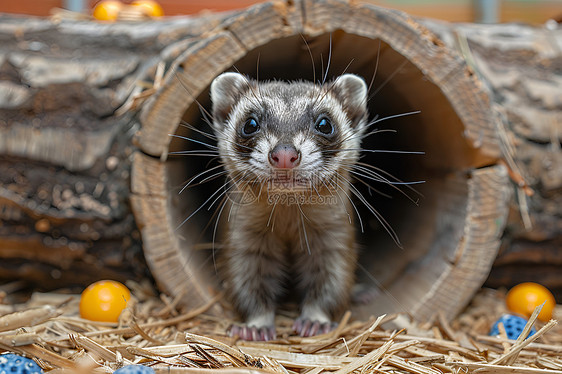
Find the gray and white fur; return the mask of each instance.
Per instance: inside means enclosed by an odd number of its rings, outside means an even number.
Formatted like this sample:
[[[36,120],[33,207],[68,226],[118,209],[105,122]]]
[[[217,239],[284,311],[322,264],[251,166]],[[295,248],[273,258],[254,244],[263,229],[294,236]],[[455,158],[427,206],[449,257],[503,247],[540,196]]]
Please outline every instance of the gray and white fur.
[[[244,320],[243,324],[230,326],[229,333],[247,340],[269,340],[275,338],[274,317],[279,300],[288,294],[297,295],[301,301],[301,312],[294,324],[294,330],[302,336],[309,336],[330,331],[335,326],[334,319],[347,308],[356,265],[355,229],[352,223],[354,211],[350,201],[350,170],[359,158],[360,141],[367,124],[367,87],[363,79],[355,75],[345,74],[331,82],[320,85],[307,82],[258,82],[236,73],[224,73],[216,78],[211,85],[213,125],[218,141],[219,154],[229,176],[231,197],[229,206],[223,209],[228,216],[223,249],[220,254],[219,268],[228,296]]]

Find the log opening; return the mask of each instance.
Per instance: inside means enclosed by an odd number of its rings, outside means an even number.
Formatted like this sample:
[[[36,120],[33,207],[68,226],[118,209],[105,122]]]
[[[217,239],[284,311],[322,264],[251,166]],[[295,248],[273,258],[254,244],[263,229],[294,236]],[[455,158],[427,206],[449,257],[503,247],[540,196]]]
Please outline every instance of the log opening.
[[[186,180],[218,164],[203,157],[172,157],[168,153],[180,150],[204,149],[201,145],[170,138],[169,133],[209,142],[204,136],[181,125],[182,121],[202,131],[210,132],[197,103],[208,110],[210,106],[208,90],[213,78],[224,71],[235,70],[261,80],[321,79],[330,58],[327,80],[345,72],[356,73],[369,82],[377,69],[369,103],[370,116],[386,117],[416,111],[421,113],[382,121],[371,128],[395,130],[370,136],[362,145],[367,149],[423,151],[426,155],[366,153],[362,161],[380,168],[402,180],[427,182],[415,187],[423,197],[403,186],[401,190],[420,203],[415,204],[393,188],[374,186],[390,198],[368,193],[367,188],[360,188],[368,200],[392,224],[404,246],[400,249],[366,209],[360,210],[365,232],[358,234],[361,250],[359,282],[375,290],[374,302],[354,308],[358,316],[401,311],[409,312],[421,319],[429,318],[439,310],[450,318],[459,311],[485,279],[495,256],[506,216],[509,190],[504,169],[493,165],[499,155],[492,114],[487,98],[466,66],[425,29],[401,13],[370,6],[354,6],[341,2],[304,2],[256,5],[229,20],[208,37],[189,47],[174,63],[175,71],[169,74],[164,86],[143,110],[139,152],[133,161],[132,199],[134,211],[142,232],[146,258],[157,281],[172,295],[182,295],[185,303],[196,306],[211,297],[208,288],[216,285],[211,246],[203,244],[213,242],[215,205],[210,211],[205,207],[179,228],[181,222],[205,202],[225,181],[211,182],[178,193]]]

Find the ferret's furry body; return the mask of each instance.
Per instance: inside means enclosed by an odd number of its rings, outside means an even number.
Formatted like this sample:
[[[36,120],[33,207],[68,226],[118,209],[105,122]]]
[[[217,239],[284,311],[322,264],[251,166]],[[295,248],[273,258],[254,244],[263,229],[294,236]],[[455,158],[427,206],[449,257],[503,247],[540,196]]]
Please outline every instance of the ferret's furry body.
[[[278,300],[289,292],[296,292],[302,301],[301,314],[293,326],[303,337],[329,331],[334,326],[333,319],[347,307],[356,265],[355,229],[352,223],[354,209],[350,203],[350,168],[357,162],[361,137],[365,131],[367,116],[367,88],[362,78],[349,74],[342,75],[332,82],[321,85],[303,82],[255,82],[235,73],[225,73],[215,79],[211,87],[214,125],[221,160],[229,174],[231,193],[229,206],[225,210],[228,216],[224,247],[220,254],[220,268],[227,294],[244,320],[244,324],[232,326],[229,333],[248,340],[268,340],[275,337],[274,318]]]

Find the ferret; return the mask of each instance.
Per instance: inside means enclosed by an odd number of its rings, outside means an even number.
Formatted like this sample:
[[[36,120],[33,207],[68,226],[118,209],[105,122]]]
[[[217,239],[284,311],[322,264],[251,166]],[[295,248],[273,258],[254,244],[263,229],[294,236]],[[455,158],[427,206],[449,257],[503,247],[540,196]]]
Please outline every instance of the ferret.
[[[358,75],[344,74],[327,83],[269,81],[259,82],[237,73],[227,72],[214,79],[210,89],[213,120],[212,126],[217,138],[219,154],[229,178],[229,204],[225,211],[228,215],[223,246],[219,254],[219,267],[226,293],[244,322],[230,326],[229,334],[245,340],[270,340],[276,338],[274,319],[278,304],[287,294],[299,297],[300,313],[292,328],[302,337],[328,332],[337,325],[334,321],[348,306],[356,266],[357,254],[350,189],[351,183],[350,170],[358,160],[361,139],[367,125],[367,85]]]

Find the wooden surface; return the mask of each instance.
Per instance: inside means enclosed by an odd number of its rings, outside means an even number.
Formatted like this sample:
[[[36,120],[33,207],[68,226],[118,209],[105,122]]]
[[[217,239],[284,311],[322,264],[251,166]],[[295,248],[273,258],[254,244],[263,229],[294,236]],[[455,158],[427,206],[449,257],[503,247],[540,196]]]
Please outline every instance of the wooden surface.
[[[195,306],[203,303],[217,290],[210,250],[194,249],[209,240],[208,213],[178,229],[178,224],[204,201],[204,192],[177,193],[182,183],[205,165],[195,160],[170,157],[167,152],[189,146],[171,139],[169,134],[187,134],[178,124],[182,119],[203,127],[195,99],[208,106],[208,86],[213,77],[235,64],[243,72],[265,78],[312,79],[312,68],[306,40],[320,72],[320,53],[325,61],[332,37],[333,57],[329,77],[339,74],[352,59],[350,70],[371,79],[377,56],[381,55],[374,87],[384,86],[370,103],[370,112],[381,116],[421,109],[423,114],[384,125],[400,131],[386,147],[427,151],[424,159],[368,158],[368,162],[379,163],[402,178],[427,178],[419,208],[399,197],[379,202],[399,232],[407,250],[397,249],[373,222],[361,239],[363,247],[371,249],[368,273],[375,276],[386,311],[406,309],[426,318],[439,308],[452,317],[486,278],[502,236],[500,255],[486,283],[498,287],[537,276],[545,285],[560,289],[560,260],[557,252],[562,231],[560,126],[561,32],[514,25],[490,26],[442,24],[425,20],[423,26],[399,12],[335,1],[262,4],[248,11],[232,15],[220,24],[220,16],[149,23],[98,24],[90,22],[0,19],[0,281],[23,279],[46,288],[86,284],[99,278],[139,279],[148,275],[140,245],[153,274],[161,288]],[[506,183],[506,169],[516,180],[519,172],[535,194],[522,200],[521,189]],[[507,200],[511,194],[510,216],[505,233]],[[373,305],[357,312],[367,314],[380,311]],[[521,213],[533,224],[525,229]],[[495,165],[504,157],[509,168]]]

